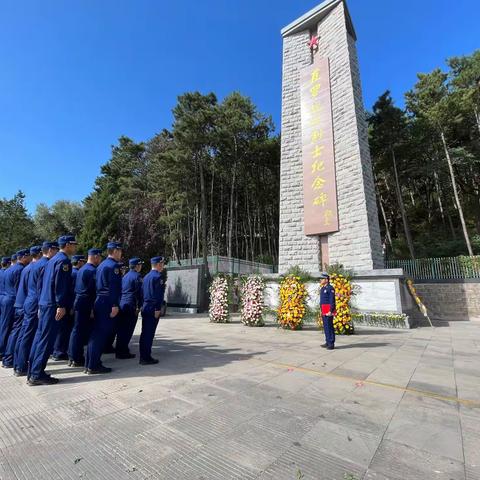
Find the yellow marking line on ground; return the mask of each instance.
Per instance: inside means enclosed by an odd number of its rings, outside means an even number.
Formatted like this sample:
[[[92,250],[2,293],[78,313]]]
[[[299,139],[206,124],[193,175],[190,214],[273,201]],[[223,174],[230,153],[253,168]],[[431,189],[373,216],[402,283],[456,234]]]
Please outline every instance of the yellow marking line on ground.
[[[370,385],[383,388],[398,390],[422,396],[433,398],[440,400],[457,403],[462,405],[480,407],[480,401],[466,399],[462,399],[457,397],[447,396],[428,391],[407,387],[368,380],[364,380],[328,372],[324,372],[308,368],[273,362],[260,360],[262,362],[277,368],[296,371],[323,377],[328,377],[346,381],[358,383],[364,385]]]

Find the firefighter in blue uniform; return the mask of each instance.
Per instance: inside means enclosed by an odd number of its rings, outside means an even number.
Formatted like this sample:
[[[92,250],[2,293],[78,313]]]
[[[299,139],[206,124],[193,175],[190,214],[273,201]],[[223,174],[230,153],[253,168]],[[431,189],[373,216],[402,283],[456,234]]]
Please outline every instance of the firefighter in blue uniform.
[[[54,345],[52,359],[56,361],[69,360],[68,351],[70,338],[74,323],[74,312],[73,310],[74,294],[72,296],[72,303],[67,310],[67,314],[60,320],[57,336]],[[71,258],[72,268],[71,272],[72,292],[74,292],[77,275],[80,269],[85,263],[85,255],[73,255]]]
[[[6,256],[1,258],[0,277],[0,320],[1,318],[1,312],[2,304],[5,293],[5,276],[6,270],[10,267],[11,261],[11,257]]]
[[[15,312],[14,314],[14,318],[5,353],[3,357],[3,368],[14,368],[14,357],[17,346],[17,342],[20,334],[24,318],[24,305],[28,292],[28,283],[31,270],[36,261],[41,257],[41,246],[32,246],[29,250],[31,262],[23,268],[20,278],[20,281],[14,305]]]
[[[74,319],[74,324],[70,339],[68,350],[69,362],[69,366],[76,367],[82,367],[85,365],[84,346],[87,344],[93,324],[93,310],[96,297],[96,270],[102,259],[101,255],[103,250],[94,248],[88,251],[88,256],[87,263],[78,271],[75,284]]]
[[[17,262],[18,257],[17,253],[15,253],[11,255],[11,266],[15,265]]]
[[[329,280],[329,276],[326,272],[321,274],[320,302],[320,303],[326,343],[321,346],[329,350],[333,350],[335,343],[335,337],[333,320],[336,312],[335,291]]]
[[[71,262],[69,257],[76,253],[77,243],[74,235],[65,235],[58,239],[60,251],[47,262],[44,273],[39,303],[39,323],[30,354],[30,361],[27,381],[29,385],[46,385],[58,383],[58,379],[52,377],[46,374],[45,370],[49,356],[51,355],[58,330],[59,322],[67,313],[68,308],[72,305]]]
[[[142,365],[149,365],[158,363],[158,359],[152,358],[151,352],[154,336],[162,310],[164,301],[165,285],[164,264],[164,258],[160,256],[151,258],[151,271],[144,277],[143,283],[142,329],[140,339],[140,359],[139,363]]]
[[[16,257],[15,264],[6,270],[4,278],[5,284],[5,292],[2,304],[2,310],[0,322],[0,359],[5,355],[7,344],[11,329],[15,319],[15,311],[14,306],[18,289],[20,284],[21,273],[25,266],[29,263],[31,258],[29,249],[22,249],[16,253]]]
[[[92,332],[87,347],[85,366],[85,373],[90,374],[99,374],[111,372],[111,368],[103,366],[101,360],[102,352],[108,339],[115,330],[115,324],[118,320],[120,299],[121,297],[121,276],[119,264],[122,256],[122,247],[120,243],[116,242],[108,242],[107,247],[108,257],[98,266],[96,273],[96,298],[94,306],[94,320]]]
[[[116,352],[116,358],[121,359],[127,359],[134,358],[136,354],[130,353],[128,346],[134,331],[138,317],[139,311],[143,303],[142,279],[140,273],[143,263],[140,258],[134,257],[129,260],[129,272],[124,275],[122,279],[122,294],[120,304],[120,314],[117,331]]]
[[[27,374],[29,356],[32,344],[38,325],[38,303],[41,290],[44,270],[48,260],[54,256],[59,250],[57,241],[51,242],[46,241],[41,245],[42,255],[36,262],[32,263],[31,271],[28,278],[27,294],[24,305],[24,317],[16,348],[14,359],[14,376],[26,376]]]

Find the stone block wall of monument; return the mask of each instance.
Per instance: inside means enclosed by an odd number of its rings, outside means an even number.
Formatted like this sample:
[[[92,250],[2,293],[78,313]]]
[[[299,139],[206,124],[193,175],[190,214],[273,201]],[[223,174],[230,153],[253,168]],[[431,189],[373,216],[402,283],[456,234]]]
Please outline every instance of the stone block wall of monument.
[[[328,236],[330,264],[337,262],[357,270],[369,270],[383,267],[383,259],[373,176],[368,143],[367,128],[362,97],[358,62],[354,37],[347,31],[345,5],[341,0],[318,24],[319,49],[316,54],[330,59],[331,88],[335,147],[335,155],[340,231]],[[291,266],[297,265],[309,271],[320,271],[322,267],[319,238],[305,236],[303,229],[303,182],[300,94],[300,70],[312,62],[308,46],[309,30],[284,36],[283,57],[282,121],[281,178],[279,273],[283,273]]]

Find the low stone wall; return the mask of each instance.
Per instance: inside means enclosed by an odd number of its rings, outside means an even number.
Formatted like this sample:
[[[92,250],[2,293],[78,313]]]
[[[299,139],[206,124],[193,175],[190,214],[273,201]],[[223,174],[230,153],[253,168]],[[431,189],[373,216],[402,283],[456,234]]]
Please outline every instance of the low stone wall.
[[[480,282],[450,283],[445,283],[414,283],[417,293],[427,308],[430,316],[435,319],[442,320],[480,320]]]

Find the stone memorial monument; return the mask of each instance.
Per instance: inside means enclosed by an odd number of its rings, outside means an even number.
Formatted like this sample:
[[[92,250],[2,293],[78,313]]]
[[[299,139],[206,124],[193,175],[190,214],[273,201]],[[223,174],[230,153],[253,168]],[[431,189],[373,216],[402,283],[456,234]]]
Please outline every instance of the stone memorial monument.
[[[405,288],[402,270],[384,270],[374,182],[368,142],[367,127],[361,89],[355,31],[345,0],[327,0],[282,29],[283,46],[282,123],[281,155],[279,274],[285,273],[290,267],[298,266],[316,276],[328,265],[339,263],[355,272],[355,282],[360,288],[354,304],[358,311],[406,313],[412,310],[413,304]],[[268,298],[275,298],[275,287],[272,281]]]

